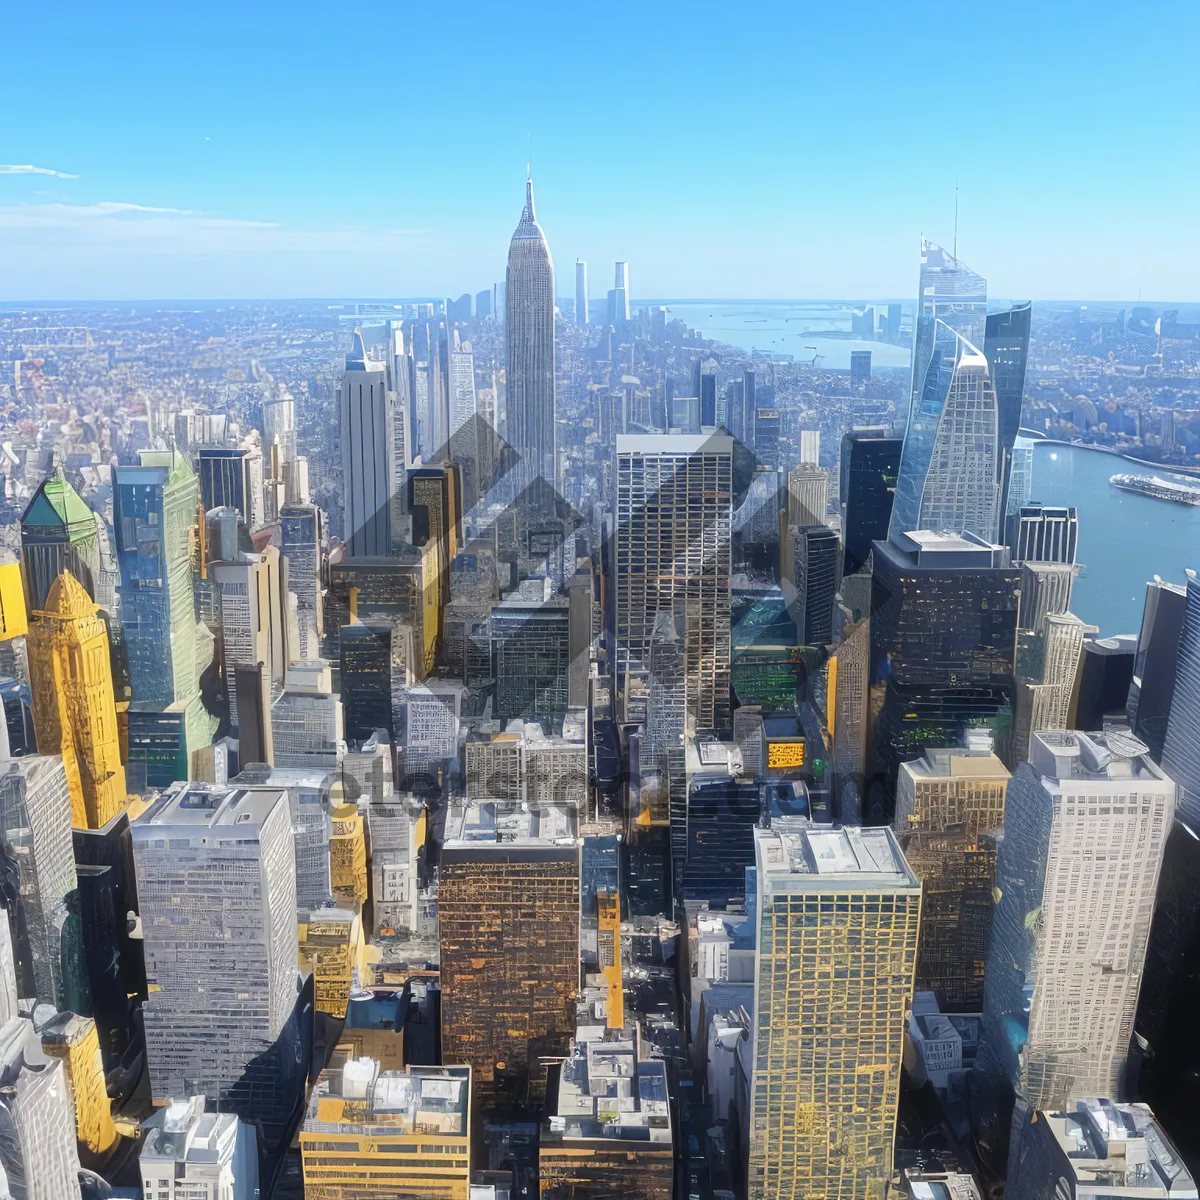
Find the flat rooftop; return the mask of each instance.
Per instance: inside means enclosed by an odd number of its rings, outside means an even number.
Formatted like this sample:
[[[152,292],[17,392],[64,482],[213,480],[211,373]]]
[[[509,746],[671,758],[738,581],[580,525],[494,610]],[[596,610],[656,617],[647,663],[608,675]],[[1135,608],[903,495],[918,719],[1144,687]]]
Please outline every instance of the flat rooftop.
[[[1044,779],[1100,781],[1136,780],[1168,783],[1167,778],[1151,757],[1148,746],[1130,732],[1122,729],[1087,733],[1080,731],[1043,731],[1032,734],[1029,761]]]
[[[907,771],[917,780],[952,778],[993,778],[1006,781],[1011,775],[1000,759],[992,752],[981,753],[962,748],[930,748],[921,758],[901,764],[901,769]]]
[[[413,1134],[467,1137],[470,1084],[470,1068],[463,1066],[411,1066],[401,1070],[382,1071],[378,1061],[364,1056],[324,1070],[312,1091],[302,1133],[360,1132],[364,1125],[381,1127],[381,1132],[392,1136]]]
[[[218,830],[234,826],[259,828],[279,802],[287,803],[285,791],[278,787],[241,787],[200,783],[180,783],[161,796],[133,823],[135,832],[151,826],[208,828]]]
[[[732,454],[734,441],[732,435],[711,433],[713,434],[617,434],[617,454],[670,455],[688,455],[702,453],[725,453]]]
[[[562,844],[574,844],[578,837],[579,816],[577,808],[571,804],[531,804],[512,801],[486,799],[453,805],[446,819],[444,846],[449,847],[503,845],[532,846]]]
[[[756,864],[761,885],[774,890],[920,890],[920,885],[888,827],[801,827],[790,823],[785,827],[755,828]]]

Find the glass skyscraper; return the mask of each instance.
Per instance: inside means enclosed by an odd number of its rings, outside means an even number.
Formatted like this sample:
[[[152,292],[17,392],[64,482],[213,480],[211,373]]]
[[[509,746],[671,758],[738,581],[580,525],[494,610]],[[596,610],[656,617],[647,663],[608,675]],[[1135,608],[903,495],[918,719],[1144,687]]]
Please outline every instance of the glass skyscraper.
[[[999,481],[1001,485],[1002,513],[1006,511],[1015,462],[1014,447],[1020,426],[1030,333],[1032,305],[1027,302],[1011,309],[987,315],[984,352],[987,358],[997,404],[999,441]],[[1023,479],[1019,486],[1022,490],[1027,485]],[[1028,495],[1024,495],[1021,502],[1028,503]]]
[[[908,421],[890,529],[892,538],[919,527],[922,499],[953,371],[945,371],[942,361],[956,359],[960,337],[974,348],[985,344],[987,308],[986,281],[936,244],[923,239]],[[927,386],[931,374],[933,387]]]

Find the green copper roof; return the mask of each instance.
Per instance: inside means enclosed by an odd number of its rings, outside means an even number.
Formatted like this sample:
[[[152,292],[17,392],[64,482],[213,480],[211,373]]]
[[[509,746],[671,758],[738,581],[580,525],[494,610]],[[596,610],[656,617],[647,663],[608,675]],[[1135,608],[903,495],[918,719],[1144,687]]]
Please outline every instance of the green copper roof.
[[[94,527],[94,514],[61,472],[57,472],[43,481],[35,493],[22,518],[22,525],[44,526],[85,524]]]

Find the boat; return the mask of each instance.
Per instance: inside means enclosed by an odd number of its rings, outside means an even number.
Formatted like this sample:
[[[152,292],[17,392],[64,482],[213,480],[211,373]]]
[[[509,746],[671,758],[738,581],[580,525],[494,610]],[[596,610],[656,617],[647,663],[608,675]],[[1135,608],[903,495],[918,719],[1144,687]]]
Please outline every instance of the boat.
[[[1116,474],[1110,477],[1110,485],[1119,489],[1191,506],[1200,506],[1200,486],[1193,486],[1180,482],[1175,482],[1156,476],[1144,475]]]

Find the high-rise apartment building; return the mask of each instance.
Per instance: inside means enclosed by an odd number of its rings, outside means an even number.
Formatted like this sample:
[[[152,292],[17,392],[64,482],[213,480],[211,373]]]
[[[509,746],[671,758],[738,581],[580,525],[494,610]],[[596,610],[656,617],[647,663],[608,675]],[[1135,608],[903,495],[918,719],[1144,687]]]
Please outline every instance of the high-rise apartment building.
[[[356,328],[339,389],[340,438],[344,495],[344,539],[350,556],[388,555],[391,547],[390,523],[394,480],[393,411],[395,398],[388,392],[385,362],[368,357],[361,333]]]
[[[928,481],[936,483],[928,502],[939,511],[953,509],[954,494],[962,487],[962,513],[975,519],[985,514],[980,507],[988,498],[975,492],[995,486],[996,443],[995,398],[989,379],[986,390],[981,381],[987,377],[987,360],[977,348],[985,344],[987,297],[985,281],[938,245],[923,239],[914,347],[910,403],[890,528],[893,539],[915,528],[949,529],[965,533],[965,525],[931,525],[922,518]],[[968,480],[956,469],[953,475],[938,476],[931,468],[937,442],[942,441],[941,469],[980,465],[979,452],[992,463],[990,471]],[[995,539],[996,529],[975,530],[985,537]],[[952,420],[944,435],[939,432],[947,414]],[[961,434],[957,448],[949,444],[954,432]],[[989,410],[992,416],[980,426],[979,419]]]
[[[153,1095],[164,1099],[202,1093],[245,1115],[262,1116],[282,1100],[290,1107],[292,1078],[268,1053],[283,1038],[296,1001],[298,953],[296,859],[286,791],[279,787],[246,788],[183,783],[164,794],[131,825],[150,996],[143,1006],[150,1085]],[[306,1069],[296,1046],[300,1075]]]
[[[259,1193],[259,1178],[257,1144],[254,1127],[231,1113],[206,1113],[203,1095],[177,1100],[157,1111],[143,1125],[143,1139],[139,1158],[144,1196],[162,1200],[193,1200],[198,1196],[220,1200],[255,1200]]]
[[[1162,757],[1163,767],[1179,785],[1179,813],[1195,827],[1200,821],[1200,736],[1196,735],[1200,727],[1200,578],[1190,568],[1187,572],[1186,603],[1180,636],[1175,680]]]
[[[71,832],[71,802],[64,768],[60,757],[33,755],[0,763],[0,815],[6,858],[15,865],[17,893],[7,912],[19,994],[65,1009],[81,1002],[81,980],[70,972],[64,973],[64,942],[83,937],[78,917],[68,912],[68,897],[79,888]]]
[[[348,1058],[340,1051],[314,1085],[299,1136],[305,1194],[325,1200],[356,1200],[369,1195],[401,1196],[415,1200],[469,1200],[472,1096],[469,1066],[411,1066],[398,1070],[386,1070],[378,1060],[368,1057]]]
[[[556,481],[555,428],[555,307],[553,262],[546,239],[536,220],[532,180],[528,180],[525,206],[510,245],[506,278],[507,365],[506,370],[506,438],[520,456],[522,480],[530,482],[540,476],[554,485]]]
[[[320,639],[323,633],[323,617],[324,595],[321,580],[321,549],[324,539],[324,512],[314,504],[289,504],[282,506],[279,514],[281,543],[280,552],[287,565],[287,588],[296,598],[297,645],[293,657],[299,660],[314,660],[320,658]]]
[[[793,830],[785,825],[756,831],[755,978],[747,1148],[750,1200],[821,1195],[828,1200],[854,1200],[885,1195],[891,1176],[906,1010],[912,999],[922,889],[888,828],[835,828],[819,832],[805,824]]]
[[[868,559],[873,541],[887,538],[901,454],[903,439],[891,436],[886,428],[864,427],[852,429],[843,436],[840,461],[839,497],[842,518],[843,558],[843,575],[853,575],[862,570]]]
[[[961,748],[930,748],[921,758],[901,764],[893,829],[911,867],[923,885],[921,932],[917,960],[917,989],[934,991],[941,1011],[976,1012],[982,1007],[984,978],[991,924],[996,855],[995,834],[1002,826],[1009,773],[991,750],[990,739],[979,739]]]
[[[577,259],[575,266],[575,312],[576,324],[584,326],[589,324],[587,262]]]
[[[996,1161],[1003,1159],[1014,1097],[1023,1110],[1057,1110],[1088,1096],[1122,1097],[1128,1089],[1125,1071],[1161,865],[1175,803],[1176,786],[1149,758],[1144,744],[1124,733],[1040,732],[1033,734],[1029,761],[1018,768],[1009,786],[997,870],[997,898],[985,985],[982,1042],[976,1069],[978,1078],[977,1135]]]
[[[39,749],[47,755],[61,755],[71,798],[71,823],[78,828],[100,829],[125,806],[127,797],[113,689],[108,629],[99,609],[73,575],[65,570],[51,586],[43,609],[35,614],[29,628],[28,646],[35,725]]]
[[[697,728],[723,729],[730,723],[730,599],[733,439],[725,434],[708,435],[624,436],[617,439],[617,513],[615,566],[617,667],[619,686],[628,694],[629,678],[649,670],[650,642],[659,611],[682,609],[688,688],[687,705]]]
[[[442,848],[438,906],[442,997],[442,1056],[445,1061],[469,1064],[474,1075],[476,1098],[480,1105],[536,1103],[544,1093],[543,1058],[562,1054],[574,1029],[579,976],[580,853],[577,812],[567,805],[525,806],[491,801],[456,808],[447,819],[446,840]]]

